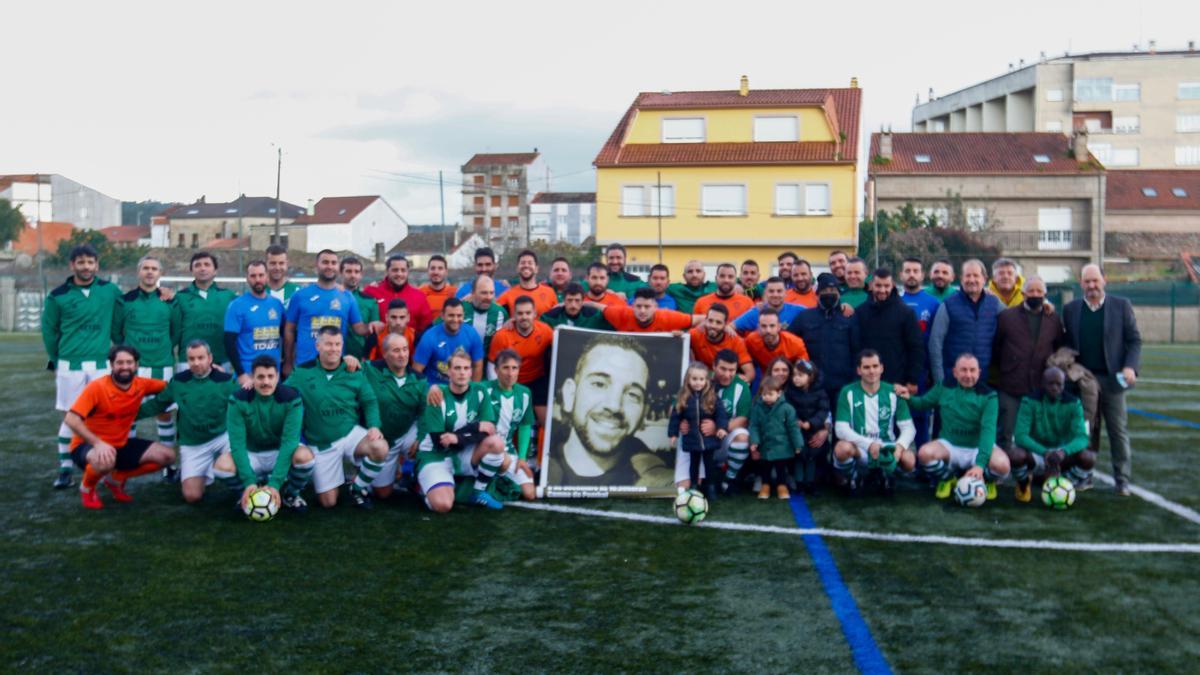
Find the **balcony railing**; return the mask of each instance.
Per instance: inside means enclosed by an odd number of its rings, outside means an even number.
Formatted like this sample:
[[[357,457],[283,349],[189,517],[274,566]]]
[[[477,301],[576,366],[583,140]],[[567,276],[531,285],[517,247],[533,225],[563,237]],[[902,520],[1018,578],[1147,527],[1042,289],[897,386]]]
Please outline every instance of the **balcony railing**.
[[[998,247],[1005,253],[1058,251],[1079,252],[1091,250],[1091,232],[1087,230],[1077,230],[1063,229],[1061,230],[1014,231],[995,231],[979,233],[980,238],[989,243]]]

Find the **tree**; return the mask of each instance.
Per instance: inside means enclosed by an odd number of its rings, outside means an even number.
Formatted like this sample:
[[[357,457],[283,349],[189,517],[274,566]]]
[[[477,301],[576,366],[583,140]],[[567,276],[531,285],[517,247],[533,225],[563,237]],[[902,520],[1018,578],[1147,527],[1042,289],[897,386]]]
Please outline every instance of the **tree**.
[[[70,258],[70,252],[75,246],[87,244],[93,247],[98,252],[100,263],[108,269],[116,269],[128,267],[132,267],[141,257],[149,252],[149,247],[115,248],[102,233],[97,230],[75,230],[70,237],[59,242],[56,252],[47,259],[51,264],[68,265]]]
[[[876,227],[878,229],[879,263],[896,268],[905,257],[917,257],[928,262],[939,257],[958,262],[971,258],[980,258],[987,264],[1001,255],[1001,248],[988,242],[987,234],[991,229],[1001,224],[990,208],[985,211],[982,222],[971,223],[971,212],[965,207],[960,194],[947,191],[945,199],[933,209],[919,210],[910,201],[893,212],[880,209],[874,222],[866,219],[860,223],[858,253],[870,264],[874,264]]]
[[[17,240],[26,225],[26,220],[19,207],[13,207],[10,201],[5,199],[0,199],[0,248],[4,247],[10,242]]]

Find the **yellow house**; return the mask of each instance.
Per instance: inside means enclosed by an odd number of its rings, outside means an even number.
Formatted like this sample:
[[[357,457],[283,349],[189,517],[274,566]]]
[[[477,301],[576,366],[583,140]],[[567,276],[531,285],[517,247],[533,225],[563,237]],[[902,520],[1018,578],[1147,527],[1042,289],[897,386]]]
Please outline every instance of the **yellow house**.
[[[856,168],[861,91],[853,79],[849,88],[825,89],[750,90],[745,76],[738,91],[644,92],[638,95],[594,161],[597,170],[596,237],[599,244],[618,242],[628,247],[630,271],[643,272],[660,259],[671,268],[673,278],[680,278],[685,261],[698,258],[710,269],[720,263],[757,259],[765,277],[772,271],[777,255],[788,250],[823,265],[830,250],[855,247]]]

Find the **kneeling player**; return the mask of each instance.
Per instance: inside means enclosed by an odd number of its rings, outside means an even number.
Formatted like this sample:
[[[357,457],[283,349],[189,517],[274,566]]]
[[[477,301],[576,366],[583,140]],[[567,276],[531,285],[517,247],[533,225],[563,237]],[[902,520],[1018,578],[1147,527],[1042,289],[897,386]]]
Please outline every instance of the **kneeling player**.
[[[472,356],[460,348],[450,356],[448,363],[449,384],[437,385],[442,399],[440,404],[431,404],[426,407],[421,423],[422,438],[416,457],[416,469],[418,481],[430,509],[439,513],[449,512],[455,503],[455,472],[475,476],[472,503],[492,509],[500,509],[504,505],[486,491],[490,483],[503,467],[506,455],[504,442],[495,432],[496,417],[485,385],[471,381],[473,370]]]
[[[410,355],[410,342],[401,332],[387,334],[381,339],[379,347],[383,358],[363,364],[363,372],[378,398],[382,425],[380,429],[389,445],[387,457],[377,475],[369,482],[361,466],[374,461],[363,457],[354,485],[355,489],[371,488],[376,497],[386,499],[391,495],[398,465],[415,451],[418,422],[424,412],[427,384],[421,376],[408,370]],[[396,311],[389,308],[389,317]]]
[[[301,394],[294,388],[280,384],[278,367],[273,356],[263,354],[256,357],[251,364],[252,389],[236,389],[228,400],[226,423],[230,452],[219,456],[213,467],[213,474],[240,496],[239,503],[244,508],[246,498],[261,483],[265,483],[277,505],[281,503],[290,510],[302,513],[307,511],[307,504],[300,495],[312,475],[315,464],[313,453],[299,442],[304,415]]]
[[[896,391],[915,410],[937,409],[941,420],[941,437],[920,447],[917,457],[926,473],[940,479],[934,496],[940,499],[948,499],[960,472],[986,481],[988,501],[997,497],[996,482],[1004,479],[1010,471],[1009,457],[995,444],[998,409],[997,394],[980,381],[980,368],[977,358],[968,352],[958,356],[952,372],[957,382],[952,385],[940,382],[923,396],[911,396],[907,388],[898,385]]]
[[[1053,477],[1065,471],[1077,490],[1085,490],[1091,487],[1092,473],[1095,462],[1095,453],[1087,449],[1088,437],[1081,401],[1064,390],[1066,376],[1063,371],[1051,366],[1043,372],[1042,391],[1023,398],[1019,408],[1014,435],[1014,446],[1009,453],[1016,485],[1016,499],[1021,502],[1031,502],[1031,485],[1035,476]]]
[[[739,376],[739,356],[734,350],[720,349],[713,358],[712,383],[729,419],[727,433],[722,440],[721,448],[714,454],[714,465],[727,464],[721,488],[724,493],[735,493],[739,471],[749,457],[749,432],[748,428],[752,397],[750,385]],[[677,443],[674,476],[676,487],[686,489],[691,487],[690,474],[691,455],[682,450],[682,443]],[[715,424],[710,420],[701,422],[701,433],[715,433]],[[681,420],[680,434],[688,433],[690,426],[686,420]],[[705,480],[704,468],[700,466],[700,477]]]
[[[304,438],[316,453],[317,467],[312,481],[322,507],[331,508],[337,504],[337,490],[345,483],[344,460],[361,461],[356,482],[347,487],[355,506],[367,509],[373,507],[368,486],[377,476],[388,456],[388,444],[380,430],[381,423],[378,401],[374,391],[361,371],[351,372],[342,361],[343,337],[340,328],[325,325],[318,332],[316,344],[318,359],[297,365],[286,383],[300,392],[305,410],[303,429]],[[367,429],[359,424],[360,419],[365,421]]]
[[[139,353],[135,347],[120,345],[111,348],[108,357],[111,373],[89,382],[67,412],[64,422],[74,434],[70,445],[72,461],[85,472],[81,487],[81,500],[84,508],[99,509],[104,507],[95,489],[101,479],[118,502],[130,502],[133,498],[124,490],[126,479],[156,471],[176,460],[173,449],[163,444],[128,436],[144,397],[160,393],[166,386],[165,382],[137,376]]]
[[[497,489],[502,494],[510,494],[519,491],[521,498],[528,501],[535,500],[535,487],[533,483],[533,473],[526,461],[530,444],[534,419],[534,399],[529,388],[517,382],[523,358],[514,350],[506,349],[498,352],[494,361],[497,379],[486,384],[489,396],[496,418],[496,435],[504,441],[506,451]]]
[[[194,340],[186,346],[187,369],[172,379],[161,393],[142,404],[138,418],[160,415],[174,404],[178,406],[178,429],[181,488],[185,501],[196,504],[202,498],[206,487],[213,479],[212,470],[214,459],[229,452],[229,443],[226,431],[226,415],[229,398],[239,387],[232,375],[213,368],[213,357],[209,344],[203,340]]]
[[[894,490],[894,473],[897,468],[906,473],[915,469],[916,457],[910,449],[916,433],[906,402],[895,393],[892,385],[881,382],[883,368],[878,351],[867,349],[859,353],[857,371],[861,381],[845,385],[838,396],[835,417],[835,429],[838,440],[834,447],[834,462],[837,469],[846,479],[850,494],[858,492],[861,469],[866,469],[868,481],[873,482],[883,494],[891,495]],[[895,427],[899,429],[899,436],[894,432]]]

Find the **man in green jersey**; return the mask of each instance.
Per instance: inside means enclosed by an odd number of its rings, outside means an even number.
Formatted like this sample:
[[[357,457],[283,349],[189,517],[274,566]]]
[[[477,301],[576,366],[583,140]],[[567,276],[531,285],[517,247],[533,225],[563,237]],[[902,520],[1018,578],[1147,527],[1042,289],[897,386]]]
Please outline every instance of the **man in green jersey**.
[[[496,418],[496,435],[504,441],[506,453],[501,473],[498,477],[500,494],[511,494],[519,491],[521,498],[527,501],[535,500],[535,487],[533,483],[533,472],[527,463],[527,458],[535,419],[532,395],[528,387],[517,382],[523,357],[514,350],[506,349],[498,352],[495,362],[497,379],[486,383],[487,390]]]
[[[619,243],[613,242],[608,245],[605,250],[605,261],[609,272],[608,285],[608,290],[620,294],[628,301],[632,300],[635,290],[647,286],[646,282],[636,275],[625,271],[627,256],[626,248]]]
[[[987,481],[987,500],[996,499],[996,482],[1004,479],[1010,472],[1009,457],[995,444],[998,412],[997,394],[980,381],[981,376],[979,362],[973,354],[963,353],[956,359],[952,372],[956,383],[940,382],[925,395],[911,396],[906,386],[896,385],[896,391],[915,410],[937,409],[941,420],[940,437],[922,446],[918,452],[918,459],[926,473],[939,479],[935,496],[940,499],[949,498],[959,472]]]
[[[232,374],[213,368],[214,358],[208,343],[197,338],[184,347],[188,369],[174,377],[163,391],[143,403],[138,413],[139,418],[158,415],[174,406],[178,406],[179,465],[182,493],[186,503],[196,503],[202,499],[206,486],[213,481],[212,466],[216,458],[229,452],[229,442],[226,430],[228,397],[240,388]]]
[[[733,489],[739,472],[749,456],[749,433],[748,424],[753,396],[749,384],[739,376],[738,354],[730,349],[720,349],[713,357],[713,385],[729,419],[722,445],[714,458],[716,466],[726,463],[726,471],[722,487],[723,492],[728,493]],[[674,476],[676,487],[690,488],[690,470],[691,454],[683,451],[681,441],[676,447]],[[701,433],[705,435],[715,435],[716,428],[713,420],[701,421]],[[680,436],[686,435],[691,430],[687,419],[680,422]],[[705,478],[704,466],[700,466],[699,478]]]
[[[307,512],[307,504],[300,494],[309,481],[316,463],[312,451],[300,443],[304,412],[301,396],[296,389],[279,383],[279,368],[273,356],[262,354],[251,360],[250,373],[253,388],[237,390],[228,398],[226,424],[230,452],[219,456],[213,465],[213,475],[240,495],[239,504],[243,508],[250,493],[263,483],[277,503],[299,513]]]
[[[474,278],[469,301],[463,301],[464,323],[468,326],[472,326],[483,342],[483,354],[488,354],[493,336],[505,323],[508,319],[508,315],[505,309],[495,302],[495,282],[491,276],[481,275]]]
[[[702,263],[697,260],[690,260],[685,264],[684,273],[684,283],[673,283],[669,285],[666,292],[675,299],[677,310],[691,315],[695,302],[701,297],[710,293],[714,293],[717,289],[715,283],[705,281],[706,273]]]
[[[424,412],[427,383],[421,376],[408,370],[411,347],[402,331],[385,335],[380,346],[381,359],[363,364],[363,373],[378,398],[382,425],[380,429],[390,448],[380,470],[373,480],[368,482],[360,469],[354,484],[355,489],[372,488],[376,497],[385,499],[391,495],[398,465],[406,457],[415,454],[419,420]],[[392,303],[404,301],[395,298]]]
[[[114,317],[112,338],[115,343],[135,346],[141,354],[137,376],[169,382],[175,371],[174,345],[178,342],[179,328],[174,306],[174,295],[157,288],[163,271],[161,262],[153,256],[145,256],[138,261],[138,287],[123,295]],[[172,412],[164,411],[157,418],[158,442],[168,446],[175,446],[175,426]],[[175,466],[164,468],[164,475],[171,483],[177,480],[178,472]]]
[[[314,489],[322,506],[328,508],[336,506],[338,488],[345,483],[343,460],[361,461],[356,483],[348,486],[351,499],[360,508],[372,508],[369,486],[381,470],[388,454],[388,444],[382,432],[378,398],[363,373],[348,370],[342,359],[343,339],[340,327],[326,326],[319,328],[316,345],[319,358],[298,365],[285,383],[299,391],[305,407],[303,431],[306,442],[316,454],[316,468],[313,478]],[[364,419],[366,428],[358,423]]]
[[[455,475],[475,476],[472,503],[492,509],[500,509],[504,505],[487,492],[488,485],[503,468],[505,457],[505,442],[495,431],[496,416],[485,385],[472,381],[473,366],[471,356],[461,349],[450,356],[448,370],[449,384],[436,385],[442,399],[440,404],[427,405],[420,424],[421,439],[416,456],[416,474],[427,505],[433,512],[446,513],[452,509],[455,498]]]
[[[1088,449],[1089,440],[1082,405],[1078,398],[1065,391],[1066,374],[1058,367],[1049,367],[1043,373],[1041,390],[1026,396],[1021,401],[1015,426],[1013,447],[1008,451],[1016,484],[1016,500],[1028,503],[1032,498],[1032,483],[1035,476],[1059,476],[1065,471],[1078,490],[1090,485],[1096,457],[1096,453]]]
[[[381,322],[379,303],[377,299],[366,295],[362,292],[363,266],[359,258],[352,256],[347,256],[340,261],[339,268],[342,287],[354,297],[362,319],[368,325],[377,324]],[[346,353],[361,360],[367,357],[366,345],[368,337],[352,332],[346,332]]]
[[[47,295],[41,317],[41,332],[48,359],[47,369],[55,373],[57,410],[67,412],[88,383],[109,374],[108,355],[114,318],[121,294],[117,285],[97,278],[98,254],[94,248],[87,244],[74,247],[68,255],[72,276]],[[62,421],[57,436],[59,471],[53,485],[56,490],[73,486],[71,452],[70,447],[73,431]]]
[[[862,469],[867,471],[867,479],[875,484],[881,492],[890,496],[894,491],[894,474],[897,468],[906,473],[915,469],[916,457],[911,449],[916,432],[907,403],[896,394],[893,385],[882,382],[883,367],[879,352],[872,349],[863,349],[858,356],[857,373],[860,379],[843,387],[838,395],[835,411],[835,430],[838,441],[834,447],[834,466],[847,481],[846,485],[850,494],[856,494],[860,486]]]
[[[594,306],[586,305],[584,299],[585,291],[582,285],[577,282],[570,282],[562,293],[561,304],[539,315],[538,319],[552,327],[563,325],[600,330],[612,330],[611,326],[604,317],[602,310]]]
[[[268,276],[268,293],[283,303],[286,308],[292,296],[301,287],[288,279],[289,265],[287,248],[274,243],[266,248],[266,260]]]
[[[202,340],[210,346],[213,363],[226,373],[235,374],[230,362],[237,356],[226,352],[224,341],[224,320],[229,304],[238,296],[232,290],[218,286],[215,282],[219,261],[210,253],[201,250],[192,256],[189,263],[194,281],[175,295],[174,310],[179,332],[177,344],[179,361],[175,371],[181,373],[190,369],[186,356],[186,346],[196,340]]]
[[[929,275],[930,283],[923,289],[941,303],[951,294],[958,291],[959,287],[954,283],[955,275],[953,266],[949,260],[940,259],[931,264]]]

